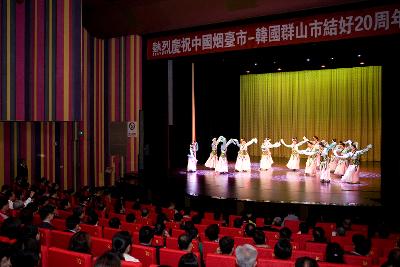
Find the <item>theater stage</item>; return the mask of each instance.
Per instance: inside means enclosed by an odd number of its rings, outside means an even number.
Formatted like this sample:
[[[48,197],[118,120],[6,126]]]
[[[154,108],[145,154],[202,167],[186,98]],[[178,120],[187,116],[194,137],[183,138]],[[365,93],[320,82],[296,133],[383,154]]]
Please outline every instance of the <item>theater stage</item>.
[[[361,167],[359,184],[349,184],[340,182],[340,177],[332,174],[332,178],[331,183],[327,184],[321,183],[318,176],[306,176],[303,169],[296,171],[290,171],[285,165],[288,159],[284,158],[280,159],[276,158],[272,169],[265,171],[259,171],[259,163],[252,163],[252,168],[251,172],[234,172],[234,162],[229,163],[229,173],[225,174],[219,174],[206,168],[202,165],[198,165],[197,172],[189,173],[182,169],[177,171],[177,176],[181,179],[186,179],[186,194],[193,196],[206,196],[219,199],[233,199],[249,201],[281,203],[306,204],[350,206],[380,206],[381,188],[381,171],[380,162],[362,162]],[[300,166],[304,168],[306,159],[302,159]]]

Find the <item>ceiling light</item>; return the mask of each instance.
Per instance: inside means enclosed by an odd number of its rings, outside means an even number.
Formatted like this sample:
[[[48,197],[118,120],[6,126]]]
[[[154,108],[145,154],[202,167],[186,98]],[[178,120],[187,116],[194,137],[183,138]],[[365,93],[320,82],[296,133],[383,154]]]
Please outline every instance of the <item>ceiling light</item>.
[[[255,61],[254,66],[257,66],[259,64],[256,62]]]
[[[334,57],[331,57],[330,60],[334,60]]]
[[[249,74],[251,72],[248,70],[246,70],[246,73]]]
[[[280,71],[283,69],[279,68],[276,70]]]
[[[360,57],[363,55],[359,54],[356,56],[360,58]]]
[[[309,62],[310,62],[310,58],[306,58],[306,61]]]
[[[321,65],[321,68],[325,68],[325,65]]]
[[[364,65],[365,63],[364,62],[360,62],[360,65]]]

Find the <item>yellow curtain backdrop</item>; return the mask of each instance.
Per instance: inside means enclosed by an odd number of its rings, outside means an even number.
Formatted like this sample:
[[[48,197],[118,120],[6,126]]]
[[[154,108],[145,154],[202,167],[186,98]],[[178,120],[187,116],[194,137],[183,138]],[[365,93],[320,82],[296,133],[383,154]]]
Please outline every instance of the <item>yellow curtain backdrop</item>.
[[[259,143],[249,147],[250,156],[260,156],[261,152],[260,146],[265,137],[270,137],[274,143],[282,137],[287,144],[291,143],[291,138],[297,136],[299,140],[304,136],[310,138],[315,134],[321,139],[329,141],[333,138],[340,140],[351,140],[356,141],[363,147],[370,143],[374,146],[361,160],[380,161],[381,157],[381,66],[360,67],[273,73],[244,75],[240,76],[240,136],[248,140],[254,137],[258,137]],[[288,157],[291,152],[288,148],[283,146],[271,150],[275,157]],[[302,148],[306,148],[305,144]]]

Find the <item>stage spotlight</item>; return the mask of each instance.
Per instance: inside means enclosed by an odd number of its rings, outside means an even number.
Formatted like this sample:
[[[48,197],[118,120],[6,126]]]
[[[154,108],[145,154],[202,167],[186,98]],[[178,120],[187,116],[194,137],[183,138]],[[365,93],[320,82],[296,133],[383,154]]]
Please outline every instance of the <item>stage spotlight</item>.
[[[254,66],[257,66],[259,64],[256,62],[255,61]]]
[[[330,60],[334,60],[334,57],[331,57]]]
[[[364,65],[365,63],[364,62],[360,62],[360,65]]]
[[[363,55],[360,54],[358,54],[357,57],[359,58]]]
[[[246,73],[249,74],[251,72],[248,70],[246,70]]]
[[[281,68],[277,68],[278,72],[279,71],[283,70]]]
[[[321,65],[321,68],[325,68],[326,66],[325,65]]]
[[[310,58],[306,58],[306,61],[309,62],[310,62]]]

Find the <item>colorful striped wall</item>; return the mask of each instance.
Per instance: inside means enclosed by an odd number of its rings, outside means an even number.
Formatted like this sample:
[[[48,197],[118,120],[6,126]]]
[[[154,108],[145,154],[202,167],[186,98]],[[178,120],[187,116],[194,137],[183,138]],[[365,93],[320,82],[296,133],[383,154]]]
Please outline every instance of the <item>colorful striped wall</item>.
[[[114,183],[116,178],[127,172],[138,172],[139,135],[129,138],[126,157],[115,156],[109,155],[108,147],[109,123],[115,121],[136,121],[139,125],[139,112],[142,106],[141,96],[142,80],[141,68],[142,64],[142,41],[140,36],[130,36],[103,40],[91,37],[85,29],[82,36],[82,116],[83,120],[80,124],[80,128],[83,132],[80,143],[80,154],[82,158],[81,167],[81,177],[83,184],[107,185]],[[104,174],[104,170],[108,167],[113,167],[115,173],[108,179]]]
[[[15,178],[17,174],[17,161],[20,159],[25,159],[27,163],[29,180],[45,177],[51,181],[59,183],[62,188],[74,188],[74,181],[80,184],[77,174],[77,165],[74,163],[79,161],[77,150],[77,136],[78,122],[0,122],[0,186],[4,183],[9,184],[11,180]]]
[[[0,120],[5,121],[73,121],[81,119],[81,52],[81,1],[69,0],[26,0],[22,1],[8,0],[0,0],[0,7],[0,105]]]

